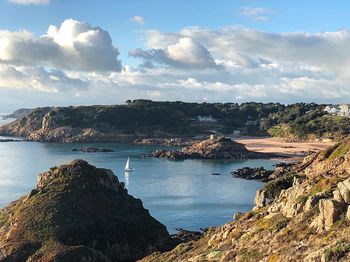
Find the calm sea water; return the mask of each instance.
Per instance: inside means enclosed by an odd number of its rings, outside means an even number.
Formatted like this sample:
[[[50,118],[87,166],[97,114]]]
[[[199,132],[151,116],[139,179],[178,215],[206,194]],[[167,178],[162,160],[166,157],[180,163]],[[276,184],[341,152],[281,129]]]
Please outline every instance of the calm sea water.
[[[276,161],[270,160],[218,161],[190,160],[180,161],[173,161],[144,157],[157,147],[116,144],[96,144],[92,146],[112,149],[116,152],[106,153],[93,153],[71,152],[71,148],[90,146],[92,144],[62,144],[27,142],[13,142],[9,143],[0,143],[0,208],[31,190],[36,184],[36,175],[47,170],[53,166],[63,164],[74,159],[83,159],[96,166],[111,169],[118,176],[119,180],[124,182],[130,194],[142,200],[144,205],[154,217],[167,226],[168,230],[173,233],[177,227],[192,230],[196,230],[210,226],[217,226],[232,220],[232,215],[239,211],[247,211],[252,208],[256,189],[262,188],[262,183],[235,178],[230,175],[230,171],[246,166],[271,168]],[[130,156],[132,166],[137,170],[127,176],[123,170],[128,156]],[[219,176],[212,176],[213,172],[222,174]]]

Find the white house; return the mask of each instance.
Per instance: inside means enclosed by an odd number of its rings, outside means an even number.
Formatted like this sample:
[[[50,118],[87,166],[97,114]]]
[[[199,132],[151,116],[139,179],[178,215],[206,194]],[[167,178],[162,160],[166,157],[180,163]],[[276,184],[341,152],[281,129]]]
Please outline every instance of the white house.
[[[350,116],[349,106],[347,105],[340,105],[339,108],[340,108],[339,113],[340,116],[348,116],[346,117]]]
[[[216,123],[217,121],[216,119],[211,116],[198,116],[197,119],[199,122],[206,123]]]
[[[324,109],[324,111],[328,113],[328,114],[341,116],[350,117],[350,107],[348,105],[342,104],[344,105],[332,106],[326,106]]]

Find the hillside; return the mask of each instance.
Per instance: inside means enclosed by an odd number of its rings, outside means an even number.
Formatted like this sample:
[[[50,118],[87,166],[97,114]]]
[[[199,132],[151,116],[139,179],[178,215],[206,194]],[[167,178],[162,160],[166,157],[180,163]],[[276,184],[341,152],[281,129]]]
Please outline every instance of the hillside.
[[[168,248],[170,238],[165,226],[150,216],[148,210],[144,209],[141,201],[130,196],[124,188],[124,186],[110,170],[96,168],[81,160],[76,160],[68,164],[52,168],[48,171],[39,175],[36,188],[29,193],[0,211],[0,261],[118,261],[133,261],[154,251]]]
[[[350,218],[350,138],[337,145],[305,159],[303,163],[285,168],[277,168],[275,172],[276,179],[267,183],[264,189],[257,192],[256,206],[252,211],[237,216],[237,220],[217,228],[210,229],[202,239],[182,244],[169,252],[153,254],[140,261],[245,261],[331,261],[350,261],[350,236],[349,232]]]
[[[350,133],[350,125],[346,118],[342,118],[326,115],[323,111],[324,105],[308,104],[302,104],[284,105],[276,103],[245,103],[241,104],[231,103],[195,103],[173,102],[155,102],[147,100],[133,100],[123,105],[40,108],[35,109],[21,118],[7,125],[0,127],[0,135],[23,136],[30,140],[54,142],[132,142],[136,139],[153,138],[191,137],[201,134],[216,132],[227,134],[234,132],[243,135],[265,135],[269,133],[275,136],[291,136],[295,138],[305,139],[322,137],[338,138]],[[280,126],[285,126],[288,132],[281,130]]]

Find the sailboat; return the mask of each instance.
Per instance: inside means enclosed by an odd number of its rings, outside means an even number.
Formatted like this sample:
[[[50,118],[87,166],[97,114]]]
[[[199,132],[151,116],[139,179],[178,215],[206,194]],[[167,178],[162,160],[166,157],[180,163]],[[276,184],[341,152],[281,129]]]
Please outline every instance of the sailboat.
[[[131,167],[130,166],[130,158],[128,157],[125,167],[124,171],[125,169],[125,172],[132,172],[135,170]]]

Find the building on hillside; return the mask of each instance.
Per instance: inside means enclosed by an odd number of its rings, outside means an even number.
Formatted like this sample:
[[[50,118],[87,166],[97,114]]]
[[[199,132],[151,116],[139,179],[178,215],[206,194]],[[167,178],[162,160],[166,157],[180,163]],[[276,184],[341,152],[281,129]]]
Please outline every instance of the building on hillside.
[[[197,119],[200,123],[216,123],[217,121],[218,120],[214,118],[210,115],[211,116],[198,116]]]
[[[326,106],[324,109],[324,111],[328,113],[328,114],[342,116],[346,117],[350,117],[350,109],[349,105],[343,104],[342,105],[334,106]]]
[[[339,109],[339,114],[340,116],[344,116],[349,117],[350,115],[349,106],[347,105],[340,105],[339,107],[340,111]]]

